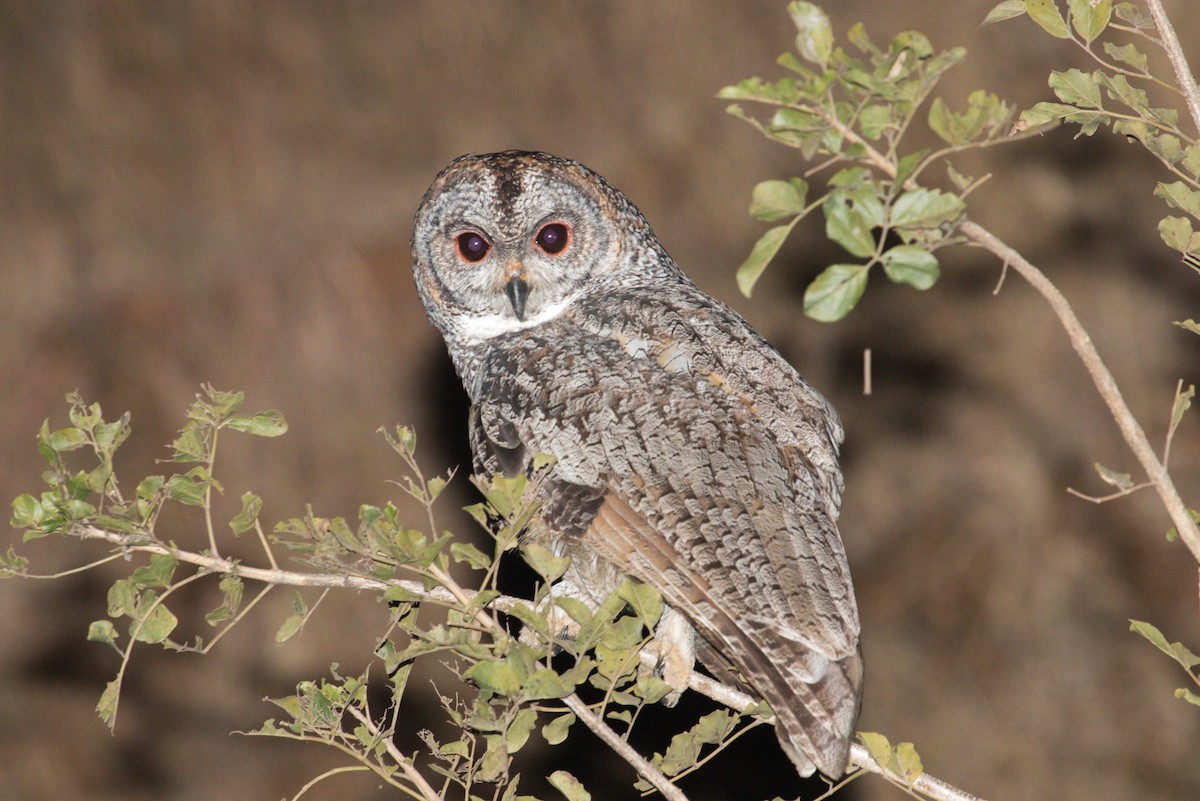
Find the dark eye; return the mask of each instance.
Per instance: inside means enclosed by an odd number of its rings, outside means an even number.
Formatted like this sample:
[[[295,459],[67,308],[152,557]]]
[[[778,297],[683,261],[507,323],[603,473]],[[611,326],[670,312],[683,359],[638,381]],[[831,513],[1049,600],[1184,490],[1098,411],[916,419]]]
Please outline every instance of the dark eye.
[[[561,252],[568,246],[570,239],[570,230],[566,224],[555,222],[543,226],[536,236],[535,241],[542,250],[548,254],[555,255]]]
[[[465,261],[474,263],[483,259],[491,249],[490,243],[479,234],[471,230],[458,235],[456,239],[456,248],[459,255]]]

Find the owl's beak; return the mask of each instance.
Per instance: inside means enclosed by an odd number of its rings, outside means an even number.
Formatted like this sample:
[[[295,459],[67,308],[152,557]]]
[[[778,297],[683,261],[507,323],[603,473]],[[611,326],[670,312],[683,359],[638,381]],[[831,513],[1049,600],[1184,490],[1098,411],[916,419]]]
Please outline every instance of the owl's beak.
[[[506,270],[505,283],[505,292],[510,301],[516,316],[522,322],[525,318],[525,309],[529,291],[529,287],[520,264],[516,264]]]

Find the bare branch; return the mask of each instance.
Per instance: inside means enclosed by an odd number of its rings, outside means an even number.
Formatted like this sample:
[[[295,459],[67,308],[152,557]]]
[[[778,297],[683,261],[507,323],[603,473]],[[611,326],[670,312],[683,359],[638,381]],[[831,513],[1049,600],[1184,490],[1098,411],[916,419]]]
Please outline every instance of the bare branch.
[[[469,598],[448,576],[442,575],[455,588],[437,587],[427,591],[420,582],[396,579],[382,580],[370,577],[257,568],[243,565],[235,561],[181,550],[140,535],[109,531],[95,526],[80,526],[75,533],[84,539],[103,540],[128,551],[170,555],[182,562],[195,565],[213,574],[231,574],[270,585],[356,589],[381,592],[398,585],[419,596],[440,602],[457,602],[469,605]],[[610,728],[574,694],[565,699],[568,706],[585,725],[670,801],[687,801],[686,796],[657,769]],[[689,688],[740,713],[758,704],[761,700],[694,671],[689,678]],[[924,774],[910,786],[938,801],[980,801],[977,797]],[[905,777],[882,768],[873,761],[863,746],[854,743],[851,752],[851,763],[883,776],[893,783],[909,786]],[[488,608],[503,611],[518,603],[528,603],[527,599],[499,596],[488,603]],[[644,650],[640,654],[641,661],[652,669],[657,657]],[[497,624],[481,610],[476,618],[490,628]],[[397,753],[392,755],[399,761],[403,757]],[[764,721],[773,724],[773,717]]]
[[[1179,40],[1160,0],[1146,0],[1147,6],[1158,30],[1165,50],[1173,68],[1189,109],[1193,123],[1200,131],[1200,89],[1187,61]]]
[[[1200,528],[1192,518],[1164,464],[1159,461],[1141,426],[1128,407],[1114,379],[1066,298],[1050,279],[1017,251],[980,225],[966,219],[959,228],[970,240],[988,250],[1014,269],[1048,302],[1110,411],[1127,444],[1133,452],[1157,492],[1180,536],[1196,560],[1200,562]],[[817,114],[840,134],[864,148],[866,157],[880,171],[894,179],[897,173],[895,164],[854,131],[824,109],[805,109]],[[907,190],[917,188],[910,178],[904,185]],[[1193,112],[1200,127],[1200,104]],[[1197,91],[1195,81],[1188,72],[1188,78],[1193,91]],[[1162,25],[1171,30],[1164,14]]]
[[[367,730],[371,736],[383,742],[387,752],[404,773],[406,778],[420,791],[421,797],[429,801],[440,801],[440,796],[428,783],[412,762],[403,755],[395,745],[391,737],[381,733],[377,726],[368,716],[355,706],[349,705],[347,709]]]
[[[1100,395],[1107,405],[1127,444],[1134,453],[1167,510],[1180,536],[1195,558],[1200,562],[1200,530],[1190,514],[1164,465],[1159,461],[1142,428],[1128,407],[1114,379],[1066,298],[1043,273],[1014,249],[977,223],[969,220],[962,223],[959,229],[971,239],[1006,262],[1046,299],[1067,333],[1070,341],[1091,377]]]

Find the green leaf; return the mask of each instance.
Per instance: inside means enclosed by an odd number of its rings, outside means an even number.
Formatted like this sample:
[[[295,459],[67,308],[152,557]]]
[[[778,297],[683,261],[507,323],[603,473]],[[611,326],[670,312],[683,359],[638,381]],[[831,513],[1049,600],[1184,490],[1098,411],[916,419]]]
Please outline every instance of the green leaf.
[[[1084,113],[1072,106],[1058,103],[1044,102],[1039,102],[1029,109],[1022,111],[1012,130],[1013,135],[1027,130],[1040,128],[1049,124],[1064,121],[1074,115]]]
[[[286,619],[276,633],[275,640],[277,644],[281,644],[289,640],[302,630],[308,611],[305,601],[299,591],[293,591],[293,614]]]
[[[1096,73],[1091,74],[1085,73],[1078,69],[1073,68],[1065,71],[1052,71],[1049,80],[1049,85],[1059,99],[1064,103],[1086,108],[1101,109],[1101,97],[1099,84],[1096,77]]]
[[[642,621],[648,630],[652,630],[660,619],[663,609],[663,604],[659,593],[652,585],[638,583],[627,579],[618,588],[616,592],[617,596],[629,604],[635,613]]]
[[[1195,385],[1189,385],[1187,389],[1178,393],[1175,398],[1172,409],[1169,427],[1167,435],[1168,439],[1174,436],[1175,432],[1182,420],[1183,416],[1190,408],[1192,400],[1195,396]]]
[[[824,67],[830,58],[833,44],[833,36],[830,21],[822,9],[810,2],[791,2],[788,6],[788,12],[798,31],[795,44],[798,54],[808,61]]]
[[[150,557],[149,564],[135,569],[131,574],[129,580],[133,586],[139,589],[166,587],[170,582],[178,563],[176,558],[167,554],[155,554]]]
[[[524,683],[523,694],[527,699],[534,700],[560,699],[565,697],[574,691],[574,687],[568,684],[560,675],[549,669],[539,669],[534,671]]]
[[[1186,688],[1178,688],[1175,692],[1175,697],[1186,701],[1196,706],[1200,706],[1200,695]]]
[[[703,744],[697,736],[694,728],[674,735],[663,755],[659,767],[666,776],[674,776],[695,765],[698,759]]]
[[[241,605],[243,599],[244,587],[242,579],[235,575],[225,575],[218,584],[223,596],[222,606],[206,614],[205,619],[208,624],[214,626],[221,622],[233,619],[236,615]]]
[[[121,686],[119,679],[108,682],[96,707],[96,712],[103,722],[111,728],[115,720]]]
[[[1187,330],[1200,335],[1200,325],[1194,320],[1189,318],[1189,319],[1181,321],[1174,321],[1173,324]]]
[[[804,210],[807,184],[802,178],[794,178],[788,181],[776,180],[763,181],[754,187],[749,214],[755,219],[767,222],[772,222],[798,214]]]
[[[876,244],[870,223],[858,205],[852,205],[847,193],[843,191],[834,191],[821,206],[826,219],[826,235],[856,257],[865,258],[872,256],[875,252]]]
[[[455,562],[460,563],[465,562],[471,567],[477,570],[486,570],[492,564],[492,559],[470,543],[460,542],[455,542],[450,545],[450,553]]]
[[[1070,32],[1060,10],[1053,0],[1025,0],[1026,11],[1033,20],[1048,33],[1057,38],[1064,39],[1070,38]]]
[[[467,679],[475,683],[480,689],[508,697],[515,697],[521,693],[521,681],[514,667],[506,662],[484,661],[471,666],[463,675]]]
[[[858,302],[866,288],[868,269],[867,265],[855,264],[834,264],[825,269],[806,289],[803,304],[805,314],[817,320],[825,322],[834,322],[845,316]]]
[[[564,574],[570,562],[569,557],[557,557],[548,549],[536,543],[528,542],[521,545],[521,552],[524,559],[548,584],[554,582]]]
[[[1105,88],[1111,97],[1126,105],[1139,114],[1148,114],[1149,104],[1149,97],[1145,91],[1132,85],[1124,75],[1108,75],[1097,70],[1091,77],[1096,84]]]
[[[141,624],[135,623],[133,627],[133,638],[140,642],[152,644],[164,642],[177,625],[178,621],[174,614],[169,611],[165,605],[158,601],[158,596],[153,590],[147,590],[140,599],[139,606],[150,610],[143,615],[139,609],[138,614]]]
[[[1200,218],[1200,192],[1190,188],[1180,180],[1170,183],[1158,183],[1154,191],[1154,195],[1163,199],[1171,206],[1192,215],[1193,217]]]
[[[1112,15],[1112,0],[1068,0],[1068,6],[1071,18],[1071,22],[1077,33],[1089,44],[1100,36],[1109,23]]]
[[[287,431],[287,424],[282,414],[274,409],[247,416],[230,417],[225,424],[229,428],[256,436],[267,437],[278,437]]]
[[[87,634],[87,640],[91,642],[98,642],[111,644],[115,642],[116,636],[115,628],[110,620],[98,620],[92,622],[89,626]]]
[[[247,492],[242,495],[242,509],[235,517],[230,520],[229,525],[235,535],[239,535],[253,528],[261,511],[262,503],[261,498],[252,492]]]
[[[1135,485],[1130,474],[1117,472],[1096,461],[1094,468],[1101,479],[1106,483],[1117,488],[1122,491],[1128,491]]]
[[[548,782],[556,789],[569,801],[591,801],[591,796],[577,778],[565,770],[556,770],[547,777]]]
[[[169,479],[166,486],[169,497],[185,505],[194,506],[203,506],[205,502],[206,491],[210,484],[208,480],[198,479],[198,472],[194,470],[186,474],[176,474]]]
[[[881,136],[891,122],[891,108],[883,105],[870,105],[862,111],[859,117],[859,125],[865,137],[875,141]]]
[[[940,276],[939,264],[935,256],[924,248],[914,245],[899,245],[884,253],[882,257],[885,272],[892,282],[908,284],[919,290],[925,290],[933,286]]]
[[[542,728],[542,733],[543,737],[549,745],[557,745],[562,743],[567,738],[570,727],[576,720],[576,716],[569,712],[556,718]]]
[[[1200,144],[1193,144],[1186,149],[1182,162],[1182,166],[1194,177],[1200,177]]]
[[[1103,47],[1106,54],[1114,61],[1125,64],[1140,72],[1146,72],[1148,65],[1147,57],[1131,44],[1118,46],[1110,42],[1104,42]]]
[[[1163,241],[1170,247],[1174,248],[1182,253],[1188,253],[1188,247],[1192,241],[1192,221],[1186,217],[1165,217],[1158,220],[1158,235],[1163,237]]]
[[[83,430],[73,427],[69,427],[54,431],[49,436],[48,443],[53,450],[59,453],[73,451],[87,444],[87,437]]]
[[[133,583],[128,579],[122,579],[116,581],[109,589],[107,595],[107,612],[112,617],[120,617],[124,615],[132,614],[137,607],[138,595]]]
[[[737,718],[735,714],[726,709],[718,709],[701,717],[693,729],[698,740],[705,744],[713,744],[721,742],[736,728]]]
[[[509,756],[505,747],[503,738],[497,735],[488,735],[484,738],[487,745],[485,754],[479,763],[479,767],[476,776],[478,780],[485,782],[495,782],[503,775],[510,761]]]
[[[858,732],[858,736],[874,761],[880,766],[886,768],[892,760],[893,750],[887,737],[881,734],[870,732]]]
[[[897,228],[931,228],[956,219],[965,211],[965,205],[960,197],[934,189],[920,188],[903,193],[892,205],[890,223]]]
[[[1145,15],[1137,5],[1131,2],[1123,2],[1117,4],[1114,10],[1117,17],[1123,21],[1130,23],[1132,26],[1140,30],[1154,30],[1156,26],[1152,17]]]
[[[28,566],[28,559],[18,555],[10,545],[5,555],[0,556],[0,579],[23,576],[26,575]]]
[[[11,521],[12,526],[19,529],[39,526],[44,516],[44,510],[38,499],[29,494],[23,494],[12,500],[12,507],[13,511]]]
[[[911,786],[924,772],[921,759],[914,746],[911,742],[901,742],[895,748],[894,754],[896,766],[901,774]]]
[[[1179,642],[1168,644],[1162,632],[1151,624],[1146,622],[1131,620],[1131,630],[1141,635],[1161,651],[1176,661],[1186,670],[1190,670],[1200,664],[1200,658]]]
[[[543,640],[547,641],[551,639],[551,635],[548,623],[544,615],[538,613],[522,602],[517,602],[507,610],[508,614],[520,621],[539,635]]]
[[[794,221],[789,224],[769,229],[759,238],[748,257],[739,267],[736,274],[736,281],[739,289],[745,297],[750,298],[754,286],[761,276],[767,266],[777,253],[794,225]]]
[[[573,598],[561,596],[554,596],[554,604],[564,610],[572,620],[581,625],[585,625],[591,622],[593,617],[591,609],[585,603]]]
[[[519,711],[505,732],[505,744],[507,752],[511,754],[518,752],[526,743],[536,723],[537,711],[532,708],[526,708]]]
[[[980,27],[1020,16],[1026,13],[1026,7],[1025,0],[1001,0],[988,14],[980,25]]]
[[[1149,151],[1162,160],[1168,165],[1173,166],[1183,158],[1184,152],[1181,141],[1175,136],[1170,134],[1152,135],[1148,133],[1139,139]],[[1122,133],[1114,122],[1114,132]]]
[[[202,427],[193,422],[184,426],[179,435],[172,443],[173,456],[171,460],[177,462],[206,462],[208,453],[210,429],[206,426]]]

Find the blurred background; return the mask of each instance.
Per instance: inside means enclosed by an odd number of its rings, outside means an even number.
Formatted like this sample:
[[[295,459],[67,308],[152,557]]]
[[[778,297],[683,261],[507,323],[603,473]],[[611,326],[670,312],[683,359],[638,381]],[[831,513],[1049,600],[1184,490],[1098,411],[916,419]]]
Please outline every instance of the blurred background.
[[[840,254],[816,224],[798,230],[751,300],[736,295],[733,272],[765,228],[745,214],[753,185],[805,170],[792,153],[726,115],[714,93],[744,76],[780,74],[773,61],[794,39],[784,2],[464,2],[0,2],[0,364],[6,408],[0,426],[0,497],[41,491],[34,435],[43,419],[66,426],[65,392],[77,389],[113,417],[129,409],[135,428],[117,463],[128,487],[157,465],[201,383],[246,391],[248,409],[280,408],[292,426],[281,440],[223,439],[218,470],[230,516],[247,488],[263,495],[266,524],[304,511],[354,518],[359,504],[397,500],[417,526],[421,518],[392,484],[402,467],[375,430],[399,422],[415,425],[428,472],[468,463],[465,398],[412,286],[408,249],[413,211],[436,172],[459,153],[540,148],[584,161],[626,192],[650,220],[668,250],[701,286],[745,315],[841,411],[847,431],[843,530],[862,613],[867,682],[860,729],[915,742],[930,772],[989,799],[1180,799],[1200,797],[1200,711],[1171,696],[1186,680],[1177,666],[1127,629],[1134,617],[1198,648],[1196,562],[1163,536],[1170,521],[1149,491],[1097,507],[1066,494],[1067,487],[1103,496],[1092,462],[1137,475],[1136,464],[1044,302],[1013,274],[995,294],[1002,266],[978,250],[941,251],[944,279],[925,294],[874,277],[864,300],[844,323],[822,325],[800,315],[803,286]],[[388,612],[372,595],[330,594],[300,637],[277,647],[272,634],[290,611],[290,592],[276,591],[207,657],[136,649],[114,736],[92,712],[119,659],[85,638],[88,622],[105,617],[106,587],[129,568],[117,565],[57,581],[0,581],[0,799],[271,799],[290,797],[319,772],[346,762],[317,746],[229,735],[275,715],[263,697],[284,695],[338,661],[347,672],[365,669]],[[1154,444],[1163,442],[1176,380],[1199,380],[1200,339],[1168,324],[1200,310],[1200,281],[1154,233],[1165,207],[1151,197],[1157,164],[1138,146],[1107,134],[1073,142],[1071,129],[955,161],[960,172],[995,175],[972,198],[971,215],[1046,270],[1073,302]],[[861,19],[878,42],[910,27],[925,31],[938,49],[965,44],[971,54],[941,88],[953,107],[983,86],[1024,107],[1048,98],[1048,70],[1090,66],[1084,55],[1023,20],[977,29],[993,0],[829,3],[837,36]],[[765,730],[683,786],[694,800],[817,794],[797,781]],[[630,772],[580,731],[574,751],[528,747],[522,791],[557,797],[537,779],[566,767],[600,798],[634,798]],[[1192,412],[1174,442],[1173,473],[1186,499],[1200,502],[1200,423]],[[64,570],[103,555],[103,550],[44,539],[19,548],[39,574]],[[215,580],[179,599],[180,636],[211,636],[201,617],[220,603]],[[305,798],[396,798],[372,780],[349,774],[321,784]],[[414,677],[402,726],[415,732],[437,718],[427,678]],[[442,505],[442,525],[477,537],[458,507],[473,500],[463,473]],[[684,725],[711,707],[694,698],[675,711],[649,711],[648,731]],[[201,521],[183,514],[164,518],[162,536],[203,548]],[[1184,43],[1200,41],[1200,5],[1168,2]],[[879,779],[863,778],[840,798],[903,798]],[[862,394],[863,349],[873,351],[873,395]],[[225,546],[248,561],[262,557],[249,539]]]

